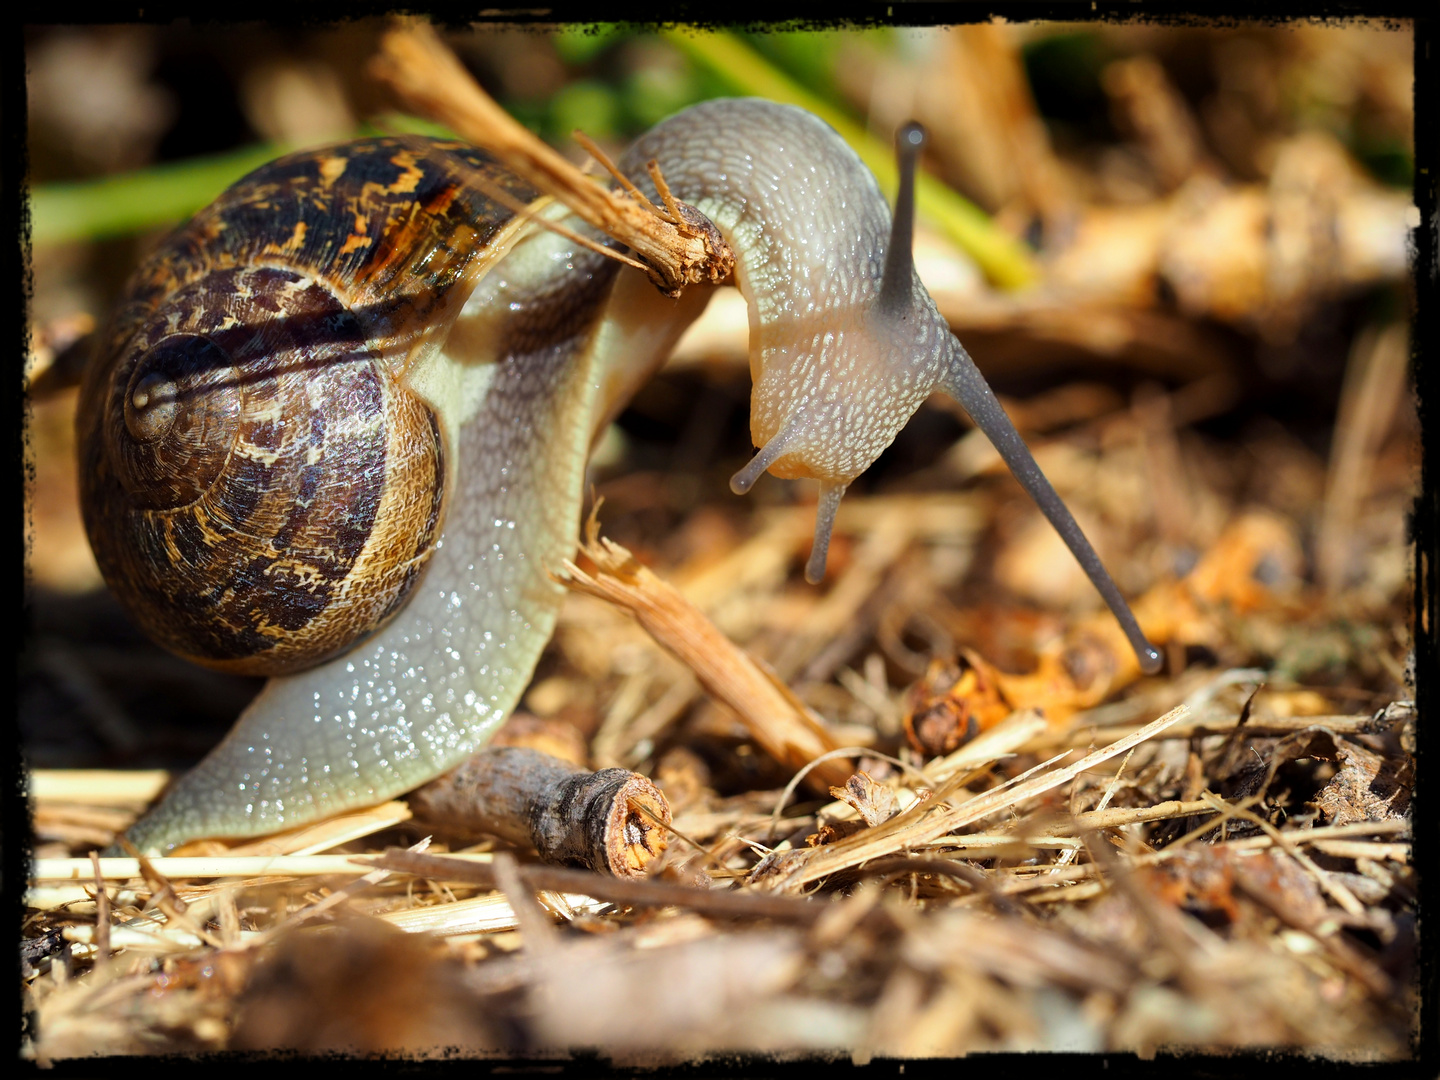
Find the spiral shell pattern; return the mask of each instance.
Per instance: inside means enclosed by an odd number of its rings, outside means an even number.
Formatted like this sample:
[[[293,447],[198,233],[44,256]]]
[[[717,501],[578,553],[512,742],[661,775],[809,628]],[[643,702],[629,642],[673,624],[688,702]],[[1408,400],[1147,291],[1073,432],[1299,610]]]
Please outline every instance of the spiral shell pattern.
[[[371,140],[282,159],[250,175],[168,240],[138,272],[108,334],[110,349],[87,373],[78,417],[85,524],[102,573],[118,598],[147,633],[173,652],[209,666],[250,674],[283,675],[334,656],[386,622],[418,580],[439,537],[445,498],[445,443],[437,416],[402,381],[406,365],[443,335],[487,242],[512,215],[486,200],[470,180],[495,167],[481,152],[453,143],[409,138]],[[533,194],[503,174],[498,180],[525,202]]]
[[[271,674],[317,663],[382,623],[404,597],[429,556],[443,505],[443,445],[429,408],[395,384],[371,352],[357,319],[321,284],[286,269],[254,268],[218,271],[177,294],[153,323],[141,328],[106,386],[100,437],[92,442],[85,472],[87,523],[102,570],[126,608],[167,648],[201,662],[238,671]]]

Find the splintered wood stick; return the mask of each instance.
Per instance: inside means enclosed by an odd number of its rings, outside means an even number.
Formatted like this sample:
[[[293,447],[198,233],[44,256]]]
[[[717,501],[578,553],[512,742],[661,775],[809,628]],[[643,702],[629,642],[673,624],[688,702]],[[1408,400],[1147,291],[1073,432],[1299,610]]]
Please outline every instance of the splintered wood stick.
[[[526,747],[504,746],[487,748],[408,796],[414,814],[427,821],[466,833],[483,832],[520,845],[532,845],[546,862],[581,866],[618,877],[644,877],[650,862],[666,848],[670,811],[663,793],[646,777],[617,767],[589,773],[571,763]]]
[[[627,549],[598,535],[598,525],[592,513],[583,550],[597,568],[592,576],[570,561],[563,563],[565,574],[559,580],[569,588],[598,597],[630,613],[652,637],[686,664],[714,698],[730,707],[760,747],[782,765],[796,770],[844,746],[788,687],[721,632],[708,617],[668,583],[637,562]],[[843,784],[855,769],[850,759],[821,760],[805,777],[806,785],[824,795],[832,785]]]
[[[450,127],[466,139],[496,154],[508,167],[539,190],[560,200],[586,222],[630,247],[645,262],[648,275],[658,288],[673,296],[685,286],[702,282],[718,284],[732,277],[735,256],[711,222],[696,210],[680,203],[675,222],[664,220],[650,205],[600,186],[510,117],[479,86],[428,24],[411,23],[388,30],[371,65],[372,74],[391,87],[411,108]]]

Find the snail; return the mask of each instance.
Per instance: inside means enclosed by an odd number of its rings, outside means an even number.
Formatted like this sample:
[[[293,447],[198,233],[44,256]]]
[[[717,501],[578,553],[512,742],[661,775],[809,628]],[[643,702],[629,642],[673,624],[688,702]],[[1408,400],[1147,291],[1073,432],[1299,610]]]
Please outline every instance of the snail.
[[[553,627],[562,589],[548,574],[575,546],[588,447],[706,305],[709,287],[667,298],[639,274],[506,208],[519,203],[551,221],[565,216],[483,152],[457,141],[397,136],[283,157],[241,180],[160,246],[136,273],[82,389],[79,422],[84,520],[104,578],[141,625],[171,650],[210,666],[273,676],[222,742],[128,832],[139,850],[159,853],[196,837],[260,835],[401,794],[444,772],[481,747],[519,700]],[[901,190],[893,218],[872,174],[829,126],[800,108],[744,98],[700,103],[657,125],[633,146],[619,167],[639,179],[654,158],[675,197],[711,221],[731,247],[750,318],[753,459],[731,482],[743,494],[762,473],[819,479],[821,494],[808,578],[820,579],[835,511],[847,484],[877,458],[934,388],[949,392],[967,409],[1069,544],[1121,622],[1147,671],[1159,665],[1118,591],[917,277],[910,254],[918,125],[900,133]]]

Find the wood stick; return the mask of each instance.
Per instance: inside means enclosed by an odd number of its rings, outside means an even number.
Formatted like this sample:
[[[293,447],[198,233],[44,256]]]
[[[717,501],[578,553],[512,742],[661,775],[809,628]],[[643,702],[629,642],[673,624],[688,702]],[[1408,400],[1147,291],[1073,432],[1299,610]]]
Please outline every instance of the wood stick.
[[[667,838],[662,826],[670,823],[669,802],[648,778],[618,767],[590,773],[568,762],[524,746],[486,747],[456,768],[410,794],[409,802],[416,815],[430,822],[467,833],[484,832],[516,844],[533,846],[545,862],[581,866],[618,877],[644,876],[651,861],[665,849]]]
[[[598,536],[598,526],[592,515],[583,551],[597,567],[592,576],[571,562],[563,563],[565,575],[558,580],[573,590],[596,596],[632,614],[649,634],[687,665],[713,697],[729,706],[762,749],[787,768],[798,769],[843,745],[803,703],[776,677],[735,644],[677,590],[636,561],[626,548]],[[832,785],[843,784],[854,769],[849,759],[835,759],[820,762],[805,779],[812,789],[825,794]]]
[[[97,965],[103,965],[108,962],[111,950],[110,933],[110,907],[109,896],[100,872],[99,854],[93,851],[89,855],[96,891],[96,905],[95,944],[97,952],[96,959]]]

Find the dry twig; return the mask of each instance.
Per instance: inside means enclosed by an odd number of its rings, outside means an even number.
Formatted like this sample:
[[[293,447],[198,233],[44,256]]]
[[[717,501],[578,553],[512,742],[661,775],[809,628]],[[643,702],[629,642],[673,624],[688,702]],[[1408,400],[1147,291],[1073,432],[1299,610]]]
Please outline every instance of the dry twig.
[[[621,877],[644,876],[651,861],[666,848],[664,829],[671,819],[665,796],[647,778],[617,767],[591,773],[537,751],[516,746],[483,749],[455,769],[412,793],[408,800],[421,818],[459,831],[489,833],[516,844],[533,845],[545,862],[574,865]]]
[[[598,536],[598,525],[593,516],[587,526],[588,540],[582,550],[597,567],[593,576],[567,560],[561,580],[567,587],[601,598],[632,614],[649,633],[690,667],[711,695],[731,707],[759,746],[781,763],[794,770],[841,746],[822,722],[782,683],[724,635],[679,592],[637,562],[625,548]],[[824,793],[831,785],[844,783],[853,770],[845,761],[821,762],[812,772],[811,784]]]
[[[720,284],[730,278],[734,265],[733,254],[708,219],[689,207],[679,207],[677,222],[666,221],[646,205],[602,188],[523,128],[482,91],[431,28],[418,22],[387,32],[371,70],[419,112],[451,127],[470,141],[495,153],[520,177],[569,206],[582,219],[633,249],[648,266],[652,281],[663,291],[676,296],[684,286],[700,283]]]
[[[710,917],[771,919],[803,924],[815,923],[826,910],[826,905],[746,890],[724,892],[672,884],[651,879],[610,878],[581,871],[552,867],[529,865],[515,867],[515,878],[526,889],[587,895],[619,905],[639,907],[681,907]],[[464,881],[490,888],[500,887],[497,875],[491,866],[450,859],[444,856],[422,856],[392,848],[379,857],[357,857],[357,861],[390,871],[399,871],[433,879]],[[890,925],[889,917],[876,910],[871,921],[880,927]]]

